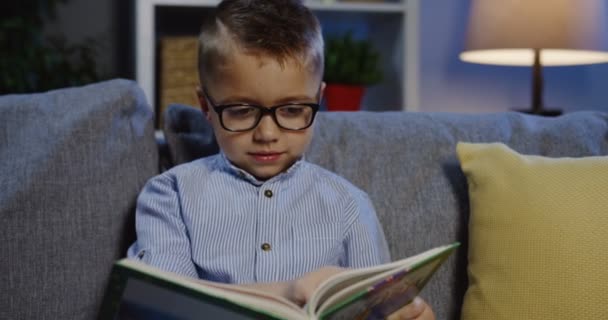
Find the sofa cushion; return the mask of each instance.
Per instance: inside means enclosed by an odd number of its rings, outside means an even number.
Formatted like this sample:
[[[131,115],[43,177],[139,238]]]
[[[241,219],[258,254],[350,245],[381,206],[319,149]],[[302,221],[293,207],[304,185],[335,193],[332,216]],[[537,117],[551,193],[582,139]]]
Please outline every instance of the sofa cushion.
[[[3,297],[0,301],[0,319],[94,319],[101,300],[112,263],[125,254],[127,245],[133,240],[133,216],[136,197],[146,180],[157,172],[158,161],[153,129],[153,113],[145,101],[143,93],[133,81],[114,80],[76,88],[64,89],[38,94],[0,96],[0,216],[2,220],[0,232],[3,259],[0,265],[0,284]]]
[[[169,148],[170,159],[174,165],[184,163],[199,158],[215,154],[219,151],[219,147],[216,142],[212,128],[210,124],[204,116],[201,110],[189,106],[178,104],[172,104],[167,107],[163,116],[164,122],[164,134],[165,140]]]
[[[462,319],[600,319],[608,315],[608,306],[605,302],[608,285],[608,256],[605,252],[608,241],[608,157],[554,158],[521,155],[502,144],[463,144],[458,144],[458,153],[462,168],[468,179],[471,212],[469,234],[468,274],[470,283],[465,298]]]
[[[593,112],[577,112],[554,118],[546,118],[511,112],[492,114],[417,113],[401,112],[320,112],[315,121],[315,133],[309,150],[306,155],[307,159],[339,174],[369,193],[385,231],[393,259],[403,258],[443,244],[460,241],[463,245],[428,283],[422,294],[433,307],[438,319],[459,319],[463,296],[467,286],[466,270],[469,204],[466,179],[461,170],[456,155],[457,141],[482,142],[503,142],[521,152],[551,156],[608,155],[608,114]],[[171,152],[179,152],[174,158],[189,161],[206,154],[211,146],[210,128],[200,110],[176,105],[173,110],[185,113],[183,118],[199,124],[175,125],[168,134],[187,136],[201,145],[201,149],[190,149],[178,138],[170,143]],[[188,131],[196,126],[200,131]]]

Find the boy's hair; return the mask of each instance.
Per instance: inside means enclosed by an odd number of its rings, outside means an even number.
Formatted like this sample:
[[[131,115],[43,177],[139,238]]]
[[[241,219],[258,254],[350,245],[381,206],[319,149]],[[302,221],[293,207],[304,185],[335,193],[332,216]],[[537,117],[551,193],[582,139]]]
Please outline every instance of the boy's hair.
[[[224,0],[217,7],[213,18],[203,24],[199,40],[198,63],[200,80],[203,83],[216,77],[220,65],[227,63],[231,53],[238,49],[247,53],[264,55],[276,59],[282,67],[288,59],[295,61],[318,77],[322,77],[324,60],[323,43],[320,23],[308,8],[303,5],[301,0]]]

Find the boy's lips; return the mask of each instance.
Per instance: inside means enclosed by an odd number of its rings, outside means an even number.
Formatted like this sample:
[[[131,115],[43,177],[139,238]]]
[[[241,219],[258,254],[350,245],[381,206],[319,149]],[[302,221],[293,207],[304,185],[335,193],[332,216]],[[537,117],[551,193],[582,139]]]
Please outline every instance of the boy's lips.
[[[278,160],[283,153],[284,152],[250,152],[247,154],[254,158],[255,161],[260,162],[273,162]]]

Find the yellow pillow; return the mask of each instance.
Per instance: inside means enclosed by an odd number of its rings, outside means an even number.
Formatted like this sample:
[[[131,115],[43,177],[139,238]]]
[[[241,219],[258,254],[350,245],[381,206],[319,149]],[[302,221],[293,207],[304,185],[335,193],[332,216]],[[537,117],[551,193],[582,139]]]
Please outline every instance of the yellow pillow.
[[[464,300],[462,319],[608,319],[608,156],[576,158],[552,158],[519,154],[501,143],[481,144],[458,143],[457,150],[462,169],[468,180],[470,206],[468,268],[469,284]]]

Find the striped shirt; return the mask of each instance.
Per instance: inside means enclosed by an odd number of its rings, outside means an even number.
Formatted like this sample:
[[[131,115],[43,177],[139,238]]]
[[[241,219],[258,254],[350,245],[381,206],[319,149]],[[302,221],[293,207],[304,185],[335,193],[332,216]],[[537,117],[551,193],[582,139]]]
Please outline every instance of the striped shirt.
[[[304,160],[299,160],[285,172],[265,181],[259,181],[246,172],[233,166],[221,152],[220,154],[177,166],[149,180],[138,198],[136,217],[137,240],[129,249],[127,255],[159,268],[185,275],[225,283],[245,283],[287,281],[324,266],[363,267],[388,262],[389,256],[385,238],[368,196],[341,177]]]

